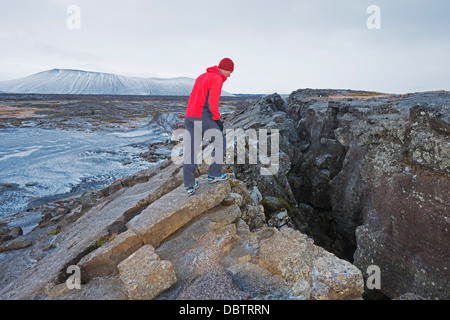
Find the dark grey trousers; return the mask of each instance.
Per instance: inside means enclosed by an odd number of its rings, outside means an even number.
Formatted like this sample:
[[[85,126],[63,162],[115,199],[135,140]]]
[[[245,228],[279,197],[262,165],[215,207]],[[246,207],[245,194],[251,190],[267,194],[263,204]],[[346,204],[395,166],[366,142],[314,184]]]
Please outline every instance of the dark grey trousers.
[[[222,175],[222,165],[226,150],[226,140],[217,123],[212,118],[212,114],[207,103],[206,103],[203,109],[202,117],[185,117],[185,126],[186,130],[185,135],[185,143],[183,159],[183,178],[185,187],[193,187],[195,180],[195,171],[198,164],[197,154],[202,143],[203,138],[207,138],[215,149],[211,152],[212,160],[207,174],[216,177]],[[218,150],[216,157],[216,150]]]

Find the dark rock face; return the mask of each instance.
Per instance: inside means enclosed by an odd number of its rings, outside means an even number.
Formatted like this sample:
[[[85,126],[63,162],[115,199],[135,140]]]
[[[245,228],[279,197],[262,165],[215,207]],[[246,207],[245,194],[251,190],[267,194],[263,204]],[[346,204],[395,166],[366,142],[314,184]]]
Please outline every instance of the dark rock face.
[[[318,90],[306,89],[292,92],[284,106],[277,95],[266,97],[250,108],[230,116],[226,123],[232,127],[251,122],[254,128],[280,127],[280,150],[290,158],[284,162],[290,166],[277,182],[285,190],[282,194],[265,179],[260,178],[250,169],[241,172],[242,179],[252,180],[261,193],[263,202],[281,198],[295,209],[289,212],[294,223],[312,237],[315,242],[341,257],[352,261],[363,272],[372,264],[380,267],[382,285],[380,291],[389,297],[396,297],[409,292],[428,298],[450,298],[448,261],[450,253],[450,210],[447,199],[450,188],[450,141],[449,134],[450,94],[444,91],[397,95],[387,95],[346,90]]]
[[[285,113],[286,105],[282,98],[277,94],[273,94],[259,100],[259,101],[247,109],[236,112],[225,117],[224,123],[225,129],[242,129],[247,134],[249,130],[254,129],[259,133],[263,129],[267,129],[267,145],[268,155],[271,156],[271,139],[272,129],[279,130],[279,151],[277,155],[279,165],[273,174],[261,175],[261,169],[266,166],[258,159],[257,164],[249,164],[249,140],[246,136],[245,149],[245,159],[244,163],[240,163],[236,155],[238,153],[235,149],[235,157],[232,165],[233,171],[238,179],[244,182],[249,190],[264,196],[263,198],[255,201],[257,205],[264,205],[266,210],[271,206],[272,198],[277,202],[284,203],[278,209],[284,208],[287,209],[292,219],[296,219],[296,223],[300,230],[304,231],[304,223],[303,218],[299,211],[297,202],[290,186],[287,175],[293,162],[301,155],[301,147],[294,121]],[[277,210],[269,210],[269,215],[275,211]]]
[[[365,193],[361,200],[363,210],[362,215],[364,225],[357,228],[356,236],[358,248],[355,254],[355,264],[362,268],[375,263],[384,271],[384,280],[387,284],[382,290],[387,296],[396,296],[408,292],[412,292],[427,298],[448,298],[450,295],[448,262],[450,257],[449,212],[448,198],[450,187],[450,150],[448,128],[449,103],[434,103],[435,99],[429,99],[430,103],[419,103],[409,108],[409,112],[390,127],[386,126],[386,136],[378,146],[369,148],[364,160],[361,174],[367,184]]]

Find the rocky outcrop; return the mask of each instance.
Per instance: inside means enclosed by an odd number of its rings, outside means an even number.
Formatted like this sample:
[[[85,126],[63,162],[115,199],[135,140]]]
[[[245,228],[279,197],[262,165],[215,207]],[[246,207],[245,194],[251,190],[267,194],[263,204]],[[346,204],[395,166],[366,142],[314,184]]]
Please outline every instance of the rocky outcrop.
[[[234,162],[223,167],[233,177],[228,181],[209,185],[205,179],[207,164],[199,166],[197,174],[201,186],[193,197],[187,197],[183,188],[181,165],[168,160],[142,172],[115,182],[108,188],[59,203],[51,213],[44,214],[37,228],[24,235],[13,233],[12,227],[2,225],[3,244],[0,254],[0,299],[326,299],[356,299],[361,297],[364,287],[364,277],[370,265],[378,266],[381,273],[381,293],[391,298],[417,297],[446,299],[450,296],[448,284],[449,238],[448,192],[449,188],[449,93],[441,92],[400,95],[387,95],[345,90],[308,90],[294,91],[285,102],[277,93],[266,97],[246,109],[227,115],[224,122],[226,129],[268,129],[267,149],[271,151],[271,129],[279,129],[280,149],[249,164],[250,139],[246,138],[244,155],[235,155]],[[69,266],[78,266],[81,278],[81,289],[69,289],[65,281],[77,276],[66,272]],[[7,247],[10,240],[22,245]]]
[[[298,206],[301,218],[307,223],[305,230],[320,245],[355,264],[361,270],[366,270],[371,265],[380,266],[382,283],[380,291],[387,296],[393,298],[409,292],[428,298],[448,299],[450,295],[448,262],[450,253],[449,216],[448,196],[450,164],[449,115],[450,95],[446,92],[436,92],[401,95],[386,95],[361,92],[307,89],[294,92],[289,96],[285,110],[294,123],[298,141],[291,139],[293,150],[301,149],[297,158],[290,158],[291,168],[287,174],[288,181]]]
[[[450,96],[440,100],[438,95],[419,99],[408,98],[398,103],[398,109],[410,105],[406,112],[401,112],[395,117],[380,122],[380,127],[369,144],[361,168],[361,175],[366,186],[361,199],[363,224],[356,229],[357,249],[355,253],[355,264],[362,268],[375,263],[384,271],[384,281],[387,285],[381,290],[387,295],[393,297],[410,292],[426,298],[435,298],[448,299],[450,294],[448,262],[450,258],[450,220],[448,198],[450,187],[450,151],[449,118]]]
[[[177,272],[179,282],[159,298],[168,299],[318,299],[357,298],[361,296],[363,287],[361,272],[349,263],[314,245],[310,238],[291,228],[285,227],[280,230],[266,226],[251,230],[242,218],[242,213],[238,205],[234,204],[229,206],[219,206],[209,211],[174,237],[165,242],[156,250],[161,258],[174,261],[174,268]],[[327,270],[333,265],[340,265],[342,274],[332,276],[327,284],[319,275],[326,277],[324,272],[318,270],[325,264]],[[347,277],[343,286],[339,289],[338,281],[343,281],[345,275]],[[323,255],[328,258],[322,260]]]
[[[123,180],[91,197],[93,204],[85,205],[85,209],[77,207],[63,219],[39,226],[23,238],[32,239],[32,246],[14,251],[17,255],[7,263],[1,259],[2,267],[33,257],[35,261],[21,268],[21,272],[8,271],[9,280],[0,292],[1,299],[262,299],[341,299],[360,298],[363,290],[362,273],[349,263],[318,247],[305,235],[289,227],[279,229],[268,226],[265,222],[263,207],[256,205],[244,184],[233,176],[231,180],[213,184],[208,183],[203,172],[206,165],[200,166],[198,176],[200,187],[194,196],[188,197],[182,185],[181,166],[168,160],[149,170]],[[70,286],[76,274],[66,273],[69,267],[80,270],[80,290]],[[77,217],[69,221],[71,215],[76,213]]]
[[[126,222],[130,220],[144,208],[181,184],[180,167],[167,161],[156,167],[142,172],[136,180],[131,177],[122,180],[99,192],[89,205],[85,204],[86,212],[83,212],[83,205],[74,209],[57,223],[46,225],[43,229],[37,228],[34,233],[29,234],[28,238],[34,239],[34,243],[24,254],[38,261],[30,266],[23,267],[30,272],[15,275],[14,270],[7,270],[6,274],[13,281],[4,289],[15,288],[10,293],[12,298],[24,298],[43,294],[42,290],[50,285],[64,282],[68,276],[66,272],[68,266],[75,265],[84,257],[101,245],[104,241],[108,241],[126,229]],[[25,260],[20,255],[16,260]],[[8,298],[9,294],[3,297]]]
[[[224,123],[226,129],[243,129],[245,136],[245,159],[238,159],[238,151],[235,151],[231,166],[237,177],[249,190],[256,205],[263,205],[267,219],[274,218],[282,211],[286,211],[288,216],[284,215],[285,224],[293,225],[305,232],[305,222],[299,210],[295,196],[289,182],[287,173],[291,170],[292,165],[301,155],[302,147],[297,131],[295,121],[291,119],[285,111],[287,107],[283,99],[277,93],[263,98],[247,109],[234,112],[226,117]],[[249,157],[249,133],[252,129],[259,133],[262,129],[267,130],[267,148],[269,160],[266,164],[259,153],[256,164],[250,164]],[[271,154],[272,128],[279,131],[279,149],[276,155]],[[275,155],[279,164],[273,174],[261,174],[262,168],[270,168],[272,164],[269,159]],[[237,149],[235,145],[227,143],[227,153],[230,147]],[[261,143],[258,142],[258,149]]]

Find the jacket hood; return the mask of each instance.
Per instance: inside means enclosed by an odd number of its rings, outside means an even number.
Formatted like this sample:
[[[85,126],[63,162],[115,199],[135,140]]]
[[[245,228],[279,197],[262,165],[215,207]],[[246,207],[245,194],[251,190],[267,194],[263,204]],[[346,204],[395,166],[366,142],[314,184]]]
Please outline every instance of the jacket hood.
[[[222,78],[224,83],[227,79],[227,77],[222,74],[219,69],[217,65],[215,66],[213,66],[206,69],[207,72],[210,73],[216,73],[220,75]]]

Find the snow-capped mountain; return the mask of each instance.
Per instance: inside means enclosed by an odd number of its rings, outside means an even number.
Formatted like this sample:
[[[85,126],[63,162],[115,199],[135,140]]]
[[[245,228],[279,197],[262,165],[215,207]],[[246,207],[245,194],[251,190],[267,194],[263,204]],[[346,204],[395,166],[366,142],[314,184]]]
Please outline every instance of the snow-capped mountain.
[[[128,77],[114,74],[65,69],[54,69],[34,74],[23,78],[0,82],[0,91],[11,93],[28,93],[51,94],[83,94],[140,95],[189,95],[195,82],[195,79],[185,77],[171,78],[148,78]],[[229,95],[225,91],[222,95]]]

